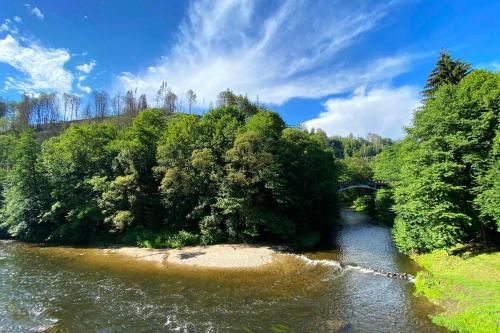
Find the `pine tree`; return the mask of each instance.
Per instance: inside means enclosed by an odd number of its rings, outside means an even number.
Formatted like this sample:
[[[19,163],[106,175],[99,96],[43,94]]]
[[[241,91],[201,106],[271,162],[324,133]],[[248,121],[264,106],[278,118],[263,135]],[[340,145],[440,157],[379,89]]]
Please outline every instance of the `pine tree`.
[[[453,60],[450,55],[446,50],[441,50],[439,58],[434,69],[432,71],[428,78],[423,91],[424,98],[430,98],[441,85],[448,84],[457,84],[470,72],[471,66],[470,64],[457,60]]]

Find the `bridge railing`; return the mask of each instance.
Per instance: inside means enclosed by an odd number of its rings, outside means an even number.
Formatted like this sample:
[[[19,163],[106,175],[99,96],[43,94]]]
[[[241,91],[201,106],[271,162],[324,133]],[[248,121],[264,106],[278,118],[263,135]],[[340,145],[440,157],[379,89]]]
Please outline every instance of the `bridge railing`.
[[[359,185],[364,185],[381,186],[385,186],[386,184],[385,182],[379,181],[350,181],[348,182],[338,182],[338,185],[346,186]]]
[[[360,182],[362,181],[358,181],[356,182],[341,182],[337,183],[337,189],[354,188],[352,187],[372,188],[379,189],[377,188],[385,187],[387,184],[381,181],[368,181]]]

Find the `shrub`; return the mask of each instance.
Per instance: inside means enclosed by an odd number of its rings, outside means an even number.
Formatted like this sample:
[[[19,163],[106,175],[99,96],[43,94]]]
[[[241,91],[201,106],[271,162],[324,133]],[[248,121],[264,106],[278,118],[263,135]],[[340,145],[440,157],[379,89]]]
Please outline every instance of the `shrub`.
[[[394,203],[392,195],[392,191],[388,189],[379,189],[376,193],[374,203],[377,218],[383,222],[387,223],[391,223],[394,218],[394,214],[391,209]]]
[[[372,196],[368,195],[364,195],[355,199],[352,206],[353,209],[358,212],[362,212],[369,213],[373,211],[373,200]]]

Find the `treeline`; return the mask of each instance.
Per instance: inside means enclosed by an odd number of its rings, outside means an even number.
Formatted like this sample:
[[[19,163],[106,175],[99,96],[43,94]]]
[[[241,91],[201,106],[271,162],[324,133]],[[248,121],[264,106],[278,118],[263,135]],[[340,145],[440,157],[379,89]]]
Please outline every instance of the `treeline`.
[[[357,184],[366,183],[374,181],[374,173],[373,169],[374,157],[395,143],[390,138],[384,138],[376,134],[370,133],[365,138],[361,137],[356,137],[352,134],[346,137],[334,136],[329,139],[337,161],[339,172],[339,182]],[[393,203],[392,195],[389,189],[383,188],[376,191],[359,188],[355,188],[338,194],[339,200],[350,205],[356,211],[365,213],[377,218],[378,221],[388,224],[392,224],[394,214],[390,209]]]
[[[33,241],[84,243],[97,240],[112,241],[151,246],[178,246],[199,243],[206,244],[229,241],[285,241],[298,246],[310,246],[318,242],[328,229],[336,213],[336,191],[337,171],[333,152],[325,135],[286,127],[279,115],[252,103],[247,98],[225,91],[220,95],[218,106],[202,116],[174,112],[165,113],[165,109],[147,109],[140,111],[129,126],[119,126],[111,119],[105,121],[74,124],[59,135],[41,143],[33,129],[0,135],[0,183],[2,187],[0,202],[0,229],[12,237]]]
[[[477,241],[498,240],[498,231],[500,227],[500,132],[499,121],[500,99],[500,74],[482,70],[471,70],[469,65],[459,60],[453,60],[444,50],[427,82],[422,106],[415,112],[412,126],[408,127],[406,138],[382,151],[374,160],[374,177],[391,185],[395,203],[392,209],[396,215],[393,233],[397,245],[404,252],[426,252],[441,248],[449,248],[458,244]]]
[[[357,137],[352,134],[346,137],[336,136],[330,137],[330,143],[334,151],[335,157],[339,159],[358,158],[366,158],[370,159],[382,151],[386,147],[393,143],[392,139],[382,137],[373,133],[369,133],[365,138],[361,137]]]
[[[101,120],[111,117],[120,117],[124,123],[129,123],[140,112],[150,107],[164,110],[166,114],[181,111],[191,112],[196,103],[197,96],[192,90],[188,90],[184,96],[180,97],[171,90],[164,81],[156,93],[154,102],[149,103],[145,94],[138,95],[136,90],[129,90],[125,93],[117,92],[111,95],[106,90],[96,90],[91,92],[87,98],[83,99],[81,95],[64,93],[62,95],[43,93],[38,95],[22,94],[20,101],[4,100],[0,97],[0,132],[11,130],[19,132],[29,127],[39,130],[49,128],[52,124],[92,119]]]

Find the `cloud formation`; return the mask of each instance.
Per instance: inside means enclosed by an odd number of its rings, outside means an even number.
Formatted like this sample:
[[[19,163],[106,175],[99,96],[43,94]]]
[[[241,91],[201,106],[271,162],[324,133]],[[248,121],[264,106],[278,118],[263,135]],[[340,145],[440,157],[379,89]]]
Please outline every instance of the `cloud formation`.
[[[361,36],[375,28],[380,19],[386,15],[389,5],[372,5],[368,7],[359,4],[342,1],[316,1],[312,7],[309,1],[290,0],[277,2],[269,7],[263,6],[264,2],[244,0],[230,0],[222,1],[201,0],[190,3],[187,17],[179,28],[175,44],[170,51],[154,65],[139,73],[122,73],[117,80],[118,87],[152,94],[165,79],[175,92],[183,93],[189,89],[195,90],[199,101],[213,102],[219,92],[228,88],[266,103],[281,104],[294,97],[316,98],[347,91],[365,83],[376,82],[390,78],[407,70],[410,59],[405,56],[380,59],[353,67],[345,66],[340,54]]]
[[[412,113],[420,104],[420,93],[417,87],[409,86],[405,86],[394,88],[387,86],[383,86],[370,89],[362,87],[357,88],[352,96],[339,98],[332,98],[327,100],[325,104],[326,111],[320,114],[317,118],[310,120],[305,123],[306,127],[310,129],[315,128],[321,128],[329,135],[337,135],[346,136],[352,133],[363,136],[369,133],[376,133],[380,135],[397,139],[403,137],[403,125],[410,125]]]
[[[11,77],[7,77],[5,84],[5,89],[14,89],[20,92],[35,93],[42,91],[66,92],[71,91],[73,78],[73,74],[64,68],[64,64],[70,59],[70,55],[68,51],[64,49],[47,49],[32,43],[26,46],[22,46],[16,39],[9,34],[4,39],[0,39],[0,61],[9,65],[26,75],[22,80]]]
[[[78,77],[77,84],[77,88],[84,92],[88,94],[89,93],[92,91],[92,88],[88,86],[83,85],[82,83],[87,77],[87,75],[81,75]]]
[[[0,25],[0,33],[4,32],[12,34],[16,34],[18,33],[18,29],[16,25],[9,19],[7,17]],[[16,20],[17,16],[13,19],[17,22],[20,22]]]
[[[45,16],[41,10],[37,7],[34,7],[29,4],[24,5],[27,7],[30,13],[36,17],[41,20],[43,20]]]
[[[91,61],[88,63],[81,64],[76,66],[76,69],[83,73],[88,74],[93,70],[96,65],[96,63],[95,61]]]

